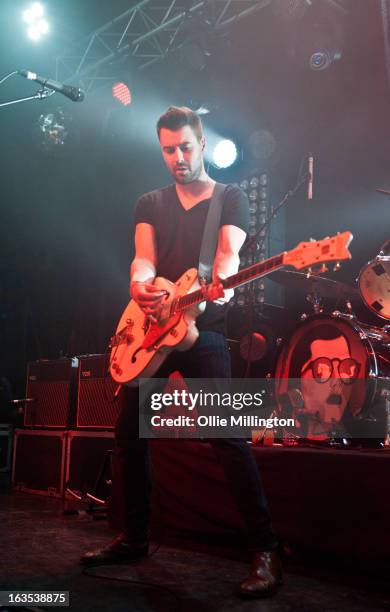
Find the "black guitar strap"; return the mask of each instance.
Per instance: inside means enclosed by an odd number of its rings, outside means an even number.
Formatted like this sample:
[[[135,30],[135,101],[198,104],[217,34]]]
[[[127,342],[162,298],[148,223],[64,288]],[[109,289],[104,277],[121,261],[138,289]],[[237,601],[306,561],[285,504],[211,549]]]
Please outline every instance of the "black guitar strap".
[[[212,280],[212,272],[214,259],[217,245],[218,233],[226,185],[218,182],[215,185],[208,212],[204,229],[200,252],[198,271],[199,280],[208,283]]]

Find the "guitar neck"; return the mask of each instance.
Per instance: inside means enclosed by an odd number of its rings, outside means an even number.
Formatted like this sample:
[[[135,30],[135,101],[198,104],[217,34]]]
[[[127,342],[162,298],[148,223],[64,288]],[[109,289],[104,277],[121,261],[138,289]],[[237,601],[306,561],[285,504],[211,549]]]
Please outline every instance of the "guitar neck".
[[[222,282],[224,289],[230,289],[238,287],[278,269],[283,265],[283,261],[284,253],[278,255],[239,271],[235,274],[227,278],[222,280]]]
[[[278,255],[239,271],[235,274],[231,276],[221,280],[224,289],[230,289],[238,287],[278,269],[283,266],[283,259],[285,254],[283,253]],[[180,311],[205,300],[203,291],[200,289],[179,298],[175,305],[175,312]]]
[[[347,248],[353,237],[350,231],[345,231],[334,236],[325,238],[319,241],[311,240],[308,242],[301,242],[292,250],[283,252],[262,262],[260,262],[239,271],[235,274],[225,279],[221,279],[222,285],[225,290],[234,288],[266,275],[279,268],[286,265],[290,265],[299,270],[326,262],[343,260],[351,258],[351,254]],[[173,301],[172,306],[172,311],[178,312],[198,303],[206,300],[204,288],[198,290],[181,297]]]

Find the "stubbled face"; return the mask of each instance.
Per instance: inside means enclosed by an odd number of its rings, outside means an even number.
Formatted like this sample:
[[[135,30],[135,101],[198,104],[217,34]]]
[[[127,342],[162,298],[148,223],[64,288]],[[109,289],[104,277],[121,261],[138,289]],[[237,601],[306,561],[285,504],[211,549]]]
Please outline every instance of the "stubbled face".
[[[337,365],[338,362],[333,362],[333,370],[329,379],[325,382],[319,382],[314,378],[312,370],[309,366],[313,361],[320,357],[327,357],[331,360],[336,358],[340,360],[351,358],[351,356],[346,339],[342,336],[331,340],[314,340],[311,344],[310,348],[311,352],[311,358],[302,366],[301,373],[301,388],[305,403],[305,412],[313,414],[317,414],[322,421],[329,423],[333,420],[340,422],[351,396],[352,386],[343,384],[339,376]],[[329,370],[323,372],[324,379],[328,376]],[[320,368],[318,374],[322,375]]]
[[[178,184],[188,184],[198,179],[203,171],[203,151],[205,143],[204,137],[199,141],[196,135],[190,126],[185,126],[175,131],[164,128],[160,130],[160,143],[165,163],[171,175]]]

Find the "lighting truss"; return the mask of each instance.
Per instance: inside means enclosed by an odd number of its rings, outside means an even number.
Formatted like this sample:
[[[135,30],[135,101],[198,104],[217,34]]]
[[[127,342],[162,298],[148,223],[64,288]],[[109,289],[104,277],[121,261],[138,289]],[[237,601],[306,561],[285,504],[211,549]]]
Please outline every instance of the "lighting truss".
[[[184,26],[192,19],[197,18],[199,28],[216,33],[224,31],[239,21],[250,16],[269,5],[274,0],[140,0],[126,11],[90,34],[87,38],[71,47],[64,53],[56,57],[56,79],[62,82],[77,81],[86,91],[90,91],[106,81],[116,77],[117,66],[121,58],[131,57],[133,69],[142,70],[164,59],[172,52],[184,44],[182,33]]]

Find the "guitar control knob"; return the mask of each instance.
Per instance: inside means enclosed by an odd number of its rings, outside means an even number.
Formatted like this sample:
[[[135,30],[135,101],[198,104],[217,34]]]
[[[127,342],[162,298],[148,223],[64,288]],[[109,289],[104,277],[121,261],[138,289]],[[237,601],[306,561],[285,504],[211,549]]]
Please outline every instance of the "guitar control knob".
[[[126,319],[126,324],[129,325],[133,325],[134,323],[134,322],[131,318],[127,318],[129,319]]]
[[[111,369],[119,375],[123,374],[122,373],[122,369],[119,366],[118,364],[112,364]]]

